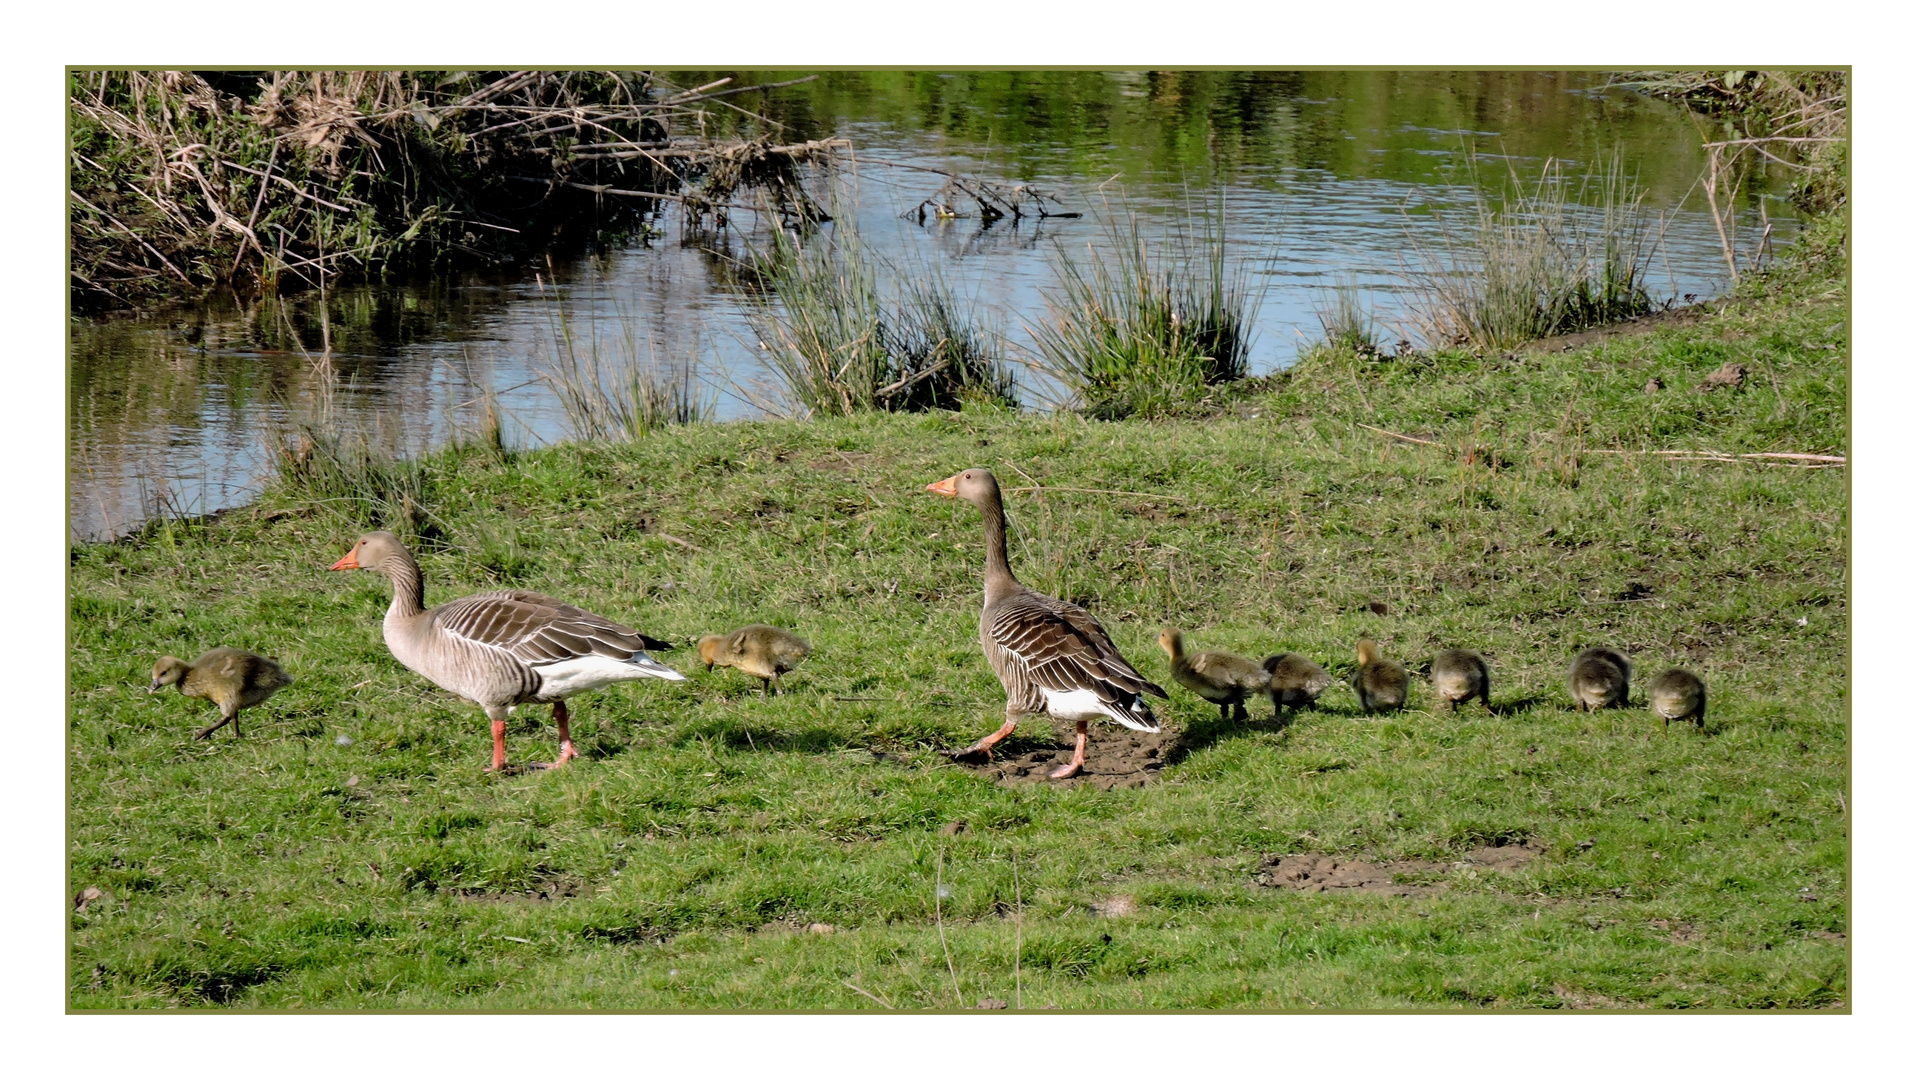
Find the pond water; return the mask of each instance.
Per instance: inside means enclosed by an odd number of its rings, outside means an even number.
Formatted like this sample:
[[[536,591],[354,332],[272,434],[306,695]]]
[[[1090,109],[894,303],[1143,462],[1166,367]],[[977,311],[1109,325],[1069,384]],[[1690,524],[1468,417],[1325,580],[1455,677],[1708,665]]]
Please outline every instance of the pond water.
[[[1221,200],[1230,257],[1250,259],[1250,277],[1261,296],[1252,373],[1280,369],[1320,333],[1317,316],[1337,285],[1356,285],[1392,340],[1401,334],[1421,245],[1437,244],[1438,228],[1511,179],[1533,184],[1553,160],[1574,183],[1614,154],[1642,189],[1660,239],[1648,281],[1658,298],[1717,295],[1729,283],[1720,239],[1695,185],[1705,165],[1697,127],[1680,108],[1619,88],[1593,72],[834,72],[739,103],[778,120],[793,138],[847,137],[856,153],[835,184],[840,219],[826,230],[854,227],[881,261],[903,273],[937,272],[1003,328],[1015,357],[1030,341],[1027,325],[1044,315],[1060,252],[1097,258],[1113,221],[1137,214],[1147,236]],[[206,514],[256,496],[272,427],[325,394],[336,412],[396,450],[417,453],[478,424],[483,393],[494,393],[509,444],[539,445],[569,438],[563,410],[538,375],[553,353],[560,306],[576,339],[599,340],[601,352],[694,371],[720,418],[753,417],[779,401],[743,313],[762,299],[738,283],[734,260],[765,235],[742,213],[719,248],[689,241],[670,219],[653,239],[583,257],[410,282],[382,282],[242,305],[225,298],[71,322],[69,340],[69,525],[75,540],[114,537],[161,510]],[[943,182],[913,164],[1039,188],[1080,218],[983,224],[975,218],[918,221],[904,214]],[[1746,236],[1772,223],[1774,244],[1787,243],[1796,221],[1781,187],[1761,175],[1737,211]],[[799,78],[798,72],[696,72],[672,76],[682,86],[734,75],[739,85]],[[1027,403],[1041,405],[1042,380],[1021,371]]]

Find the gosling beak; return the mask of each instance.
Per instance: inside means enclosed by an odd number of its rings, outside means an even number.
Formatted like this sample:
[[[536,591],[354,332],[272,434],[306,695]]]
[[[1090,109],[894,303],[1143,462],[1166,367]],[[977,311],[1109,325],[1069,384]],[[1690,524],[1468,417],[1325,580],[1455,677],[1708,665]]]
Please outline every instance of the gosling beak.
[[[162,688],[162,684],[157,680],[152,680],[149,686],[148,693],[151,694],[158,692]]]
[[[958,473],[944,479],[928,485],[925,490],[937,494],[948,497],[957,497],[956,487],[958,479]]]
[[[355,556],[356,549],[350,551],[328,569],[335,571],[354,569],[360,568]]]

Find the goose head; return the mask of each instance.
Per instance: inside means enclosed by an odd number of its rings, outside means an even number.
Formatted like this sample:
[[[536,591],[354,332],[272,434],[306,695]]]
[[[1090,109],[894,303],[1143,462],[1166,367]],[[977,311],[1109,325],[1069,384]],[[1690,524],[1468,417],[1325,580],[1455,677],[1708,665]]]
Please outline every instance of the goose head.
[[[188,673],[188,664],[176,657],[169,655],[160,658],[153,667],[149,689],[149,693],[157,692],[163,687],[180,683]]]
[[[335,571],[357,569],[382,570],[388,565],[405,559],[407,554],[403,544],[394,534],[384,531],[378,531],[362,535],[347,553],[328,569]]]
[[[937,482],[927,485],[926,490],[943,496],[961,498],[982,508],[999,497],[999,485],[994,475],[988,470],[981,468],[971,468],[955,474]]]

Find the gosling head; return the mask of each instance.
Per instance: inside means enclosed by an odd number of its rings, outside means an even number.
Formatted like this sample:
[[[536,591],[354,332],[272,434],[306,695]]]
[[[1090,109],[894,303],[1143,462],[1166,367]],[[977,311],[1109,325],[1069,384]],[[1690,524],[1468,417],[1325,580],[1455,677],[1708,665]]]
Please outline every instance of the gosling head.
[[[169,655],[160,658],[153,667],[149,689],[149,693],[154,693],[166,686],[180,683],[188,673],[188,664],[176,657]]]
[[[1162,629],[1157,639],[1159,646],[1166,652],[1169,657],[1176,658],[1183,654],[1184,650],[1181,632],[1177,629],[1167,626]]]
[[[988,470],[981,468],[970,468],[926,486],[926,490],[943,496],[960,498],[982,507],[999,497],[999,485],[994,475]]]
[[[1361,666],[1366,666],[1376,662],[1380,659],[1380,653],[1376,642],[1368,638],[1358,640],[1356,648],[1358,659]]]
[[[700,659],[704,662],[709,673],[713,670],[714,665],[722,656],[726,638],[719,635],[705,635],[700,638],[698,644]]]

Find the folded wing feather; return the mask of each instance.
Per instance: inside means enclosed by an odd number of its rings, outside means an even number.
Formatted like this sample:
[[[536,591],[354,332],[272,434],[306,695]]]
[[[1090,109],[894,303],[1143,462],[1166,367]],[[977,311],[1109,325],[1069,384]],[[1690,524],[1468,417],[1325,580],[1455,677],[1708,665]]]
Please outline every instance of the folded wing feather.
[[[593,655],[623,660],[640,651],[671,649],[670,644],[546,595],[517,589],[476,594],[434,608],[436,622],[447,632],[476,643],[504,650],[525,663],[536,665]]]

